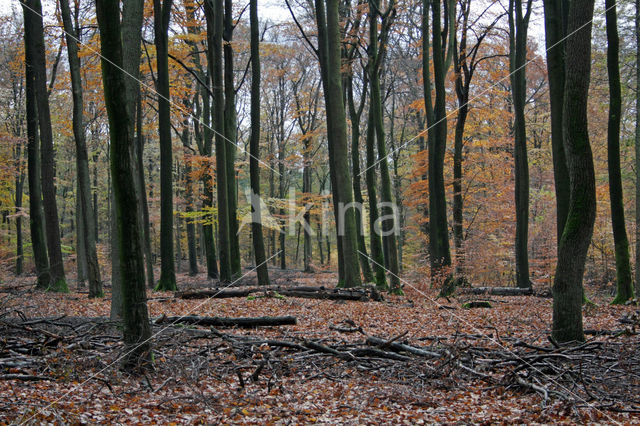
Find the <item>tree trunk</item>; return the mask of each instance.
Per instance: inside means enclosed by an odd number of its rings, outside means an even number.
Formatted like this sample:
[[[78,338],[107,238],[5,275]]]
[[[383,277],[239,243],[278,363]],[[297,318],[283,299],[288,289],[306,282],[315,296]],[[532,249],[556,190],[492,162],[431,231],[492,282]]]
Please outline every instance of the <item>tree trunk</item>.
[[[223,32],[224,48],[224,87],[225,91],[224,124],[226,164],[226,169],[228,205],[230,260],[231,276],[239,276],[241,272],[241,261],[238,232],[237,209],[236,178],[235,165],[237,137],[237,117],[235,101],[234,69],[232,39],[234,27],[233,17],[232,0],[225,0],[224,13],[224,28]]]
[[[566,71],[563,116],[563,132],[570,179],[570,203],[568,216],[560,243],[556,271],[553,288],[553,320],[552,335],[558,342],[580,341],[584,340],[582,317],[583,290],[582,283],[586,258],[592,236],[596,210],[595,179],[594,167],[588,132],[587,113],[587,106],[591,61],[591,34],[594,0],[573,0],[569,9],[568,28],[567,33],[574,35],[566,40]]]
[[[370,238],[371,256],[375,278],[376,287],[381,290],[388,290],[388,286],[386,280],[386,272],[384,266],[384,261],[382,244],[379,229],[376,182],[375,153],[375,127],[373,123],[373,110],[369,109],[369,113],[367,126],[366,151],[366,171],[365,176],[369,201],[369,230]]]
[[[98,0],[96,6],[101,45],[103,82],[107,112],[109,118],[111,171],[113,178],[114,202],[115,207],[122,287],[122,310],[124,322],[123,332],[125,345],[124,367],[129,370],[145,369],[150,367],[151,355],[151,333],[147,308],[143,257],[141,244],[138,202],[135,186],[130,148],[133,144],[131,128],[134,124],[130,122],[126,104],[124,76],[121,71],[123,62],[122,39],[136,34],[121,33],[119,6],[117,2]],[[135,104],[128,107],[135,108]]]
[[[395,219],[392,196],[391,182],[387,159],[380,89],[380,71],[384,54],[386,34],[382,33],[379,42],[377,18],[378,1],[370,0],[370,28],[369,59],[371,90],[370,102],[371,114],[375,128],[379,164],[381,175],[381,193],[382,209],[381,226],[385,243],[385,263],[388,267],[390,274],[390,292],[394,294],[402,294],[402,289],[400,284],[397,251]],[[389,25],[387,22],[383,27],[383,31],[389,31]],[[396,4],[392,1],[387,5],[391,10]],[[384,19],[391,19],[390,14]]]
[[[154,29],[157,64],[158,119],[158,123],[160,147],[160,199],[161,209],[160,246],[161,266],[160,278],[156,289],[160,291],[173,291],[177,289],[176,283],[173,244],[174,244],[173,227],[173,193],[172,176],[173,170],[170,112],[170,93],[168,59],[168,33],[171,10],[172,0],[154,0]]]
[[[606,12],[606,29],[608,46],[607,53],[607,66],[609,86],[608,143],[608,161],[609,189],[611,204],[611,215],[615,249],[617,288],[617,293],[613,303],[621,304],[634,297],[633,283],[630,265],[629,248],[625,222],[622,183],[620,164],[620,135],[621,107],[622,101],[619,62],[619,40],[617,24],[616,0],[606,0],[605,4]]]
[[[49,262],[50,279],[49,290],[60,292],[69,292],[65,277],[60,238],[60,230],[56,198],[55,175],[55,152],[53,144],[53,137],[47,91],[46,60],[42,14],[42,8],[40,0],[30,0],[25,2],[25,30],[31,34],[24,39],[29,39],[32,43],[24,47],[32,52],[28,55],[33,61],[31,65],[34,74],[35,90],[35,95],[41,144],[40,157],[41,165],[41,183],[45,221],[45,228]]]
[[[353,177],[353,182],[354,200],[358,206],[364,206],[364,201],[361,188],[360,172],[360,124],[362,112],[365,102],[367,81],[366,77],[360,101],[360,108],[356,108],[354,100],[353,75],[347,76],[347,96],[351,125],[351,154]],[[356,209],[356,224],[358,232],[358,245],[360,253],[360,264],[365,282],[369,283],[375,282],[367,251],[363,225],[361,209]]]
[[[226,141],[224,137],[224,102],[223,79],[223,5],[222,0],[207,0],[204,5],[207,18],[211,23],[212,34],[209,40],[209,54],[212,71],[211,76],[214,98],[214,104],[212,120],[215,134],[217,191],[218,223],[218,236],[220,271],[220,281],[229,282],[232,276],[231,265],[229,214],[229,199],[227,177]]]
[[[16,256],[15,273],[18,277],[23,273],[24,257],[23,237],[22,228],[22,209],[23,203],[24,181],[23,147],[23,143],[18,143],[15,150],[15,155],[18,174],[15,179],[15,206],[17,215],[15,220],[16,232]]]
[[[251,90],[251,123],[250,146],[250,157],[249,161],[250,171],[252,222],[251,226],[253,247],[259,285],[269,285],[268,267],[265,253],[260,200],[260,170],[259,166],[260,150],[260,80],[261,76],[259,40],[258,0],[250,0],[250,31],[252,71]]]
[[[35,83],[35,72],[33,66],[35,59],[32,47],[34,44],[32,31],[25,25],[31,20],[32,12],[24,5],[25,34],[24,36],[25,48],[26,109],[27,135],[27,158],[29,197],[29,214],[31,239],[37,278],[37,288],[47,289],[51,281],[44,227],[44,216],[41,185],[40,148]]]
[[[635,146],[635,158],[636,180],[635,190],[636,194],[635,209],[635,218],[636,228],[635,235],[636,239],[635,246],[635,294],[640,296],[640,178],[640,90],[636,89],[636,95]],[[640,0],[636,0],[635,3],[636,8],[635,21],[636,49],[636,88],[640,88]]]
[[[154,265],[151,246],[151,230],[147,194],[147,189],[145,181],[143,160],[144,144],[145,145],[142,124],[142,100],[139,95],[137,101],[135,149],[136,153],[135,158],[137,162],[137,166],[135,172],[137,179],[137,187],[139,194],[141,206],[143,233],[143,246],[146,269],[146,279],[148,288],[154,288],[155,284],[154,271],[153,267]]]
[[[81,74],[81,64],[78,54],[79,33],[73,25],[68,0],[60,0],[61,13],[66,34],[69,66],[71,78],[73,105],[72,125],[76,147],[77,185],[78,210],[77,214],[78,218],[77,222],[78,244],[82,243],[82,250],[77,250],[84,253],[84,259],[79,259],[78,270],[82,266],[86,266],[89,282],[89,298],[103,297],[103,293],[96,247],[95,220],[91,204],[91,190],[88,155],[85,134],[83,113],[84,107]]]
[[[516,267],[516,283],[519,288],[525,288],[531,285],[529,279],[528,244],[529,198],[529,176],[527,154],[527,143],[525,117],[524,111],[526,99],[526,73],[527,33],[532,0],[527,0],[527,9],[523,16],[522,0],[510,0],[509,5],[510,73],[514,112],[515,202],[516,216],[515,255]]]
[[[557,217],[557,245],[559,245],[568,214],[570,197],[569,180],[569,173],[567,167],[567,161],[564,149],[563,132],[563,115],[565,68],[564,58],[565,54],[565,43],[566,28],[569,6],[569,0],[544,0],[545,32],[547,59],[547,66],[549,85],[549,94],[551,113],[552,147]]]
[[[433,60],[435,95],[435,103],[432,108],[430,104],[430,80],[425,80],[425,101],[427,105],[427,123],[429,130],[428,144],[429,172],[429,235],[431,274],[434,279],[450,277],[450,271],[451,259],[449,245],[447,214],[444,180],[444,161],[446,146],[447,132],[445,79],[448,66],[443,45],[442,34],[446,34],[446,30],[442,32],[440,0],[431,2],[433,26],[432,32]],[[444,13],[445,21],[445,29],[449,22],[449,16],[455,16],[455,13]],[[425,66],[429,68],[428,49],[422,54],[426,59]],[[428,1],[423,0],[423,13],[428,13]],[[423,21],[423,27],[427,25]]]

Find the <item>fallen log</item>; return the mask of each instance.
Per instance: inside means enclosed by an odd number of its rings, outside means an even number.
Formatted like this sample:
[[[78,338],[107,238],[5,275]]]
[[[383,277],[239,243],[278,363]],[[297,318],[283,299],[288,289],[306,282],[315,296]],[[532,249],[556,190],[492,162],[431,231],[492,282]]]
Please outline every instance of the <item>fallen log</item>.
[[[185,316],[171,316],[173,317],[162,316],[154,321],[155,324],[188,324],[205,326],[226,327],[231,327],[250,328],[264,326],[270,326],[293,325],[297,324],[297,318],[292,316],[268,317],[243,317],[239,318],[219,317]]]
[[[191,290],[174,293],[176,298],[189,299],[224,298],[256,296],[273,297],[281,296],[303,298],[308,298],[326,300],[367,301],[371,300],[378,301],[382,300],[381,295],[373,288],[366,287],[362,288],[347,289],[303,286],[296,287],[278,286],[269,286],[267,287],[237,288],[213,288],[198,290]]]
[[[460,288],[459,291],[463,294],[484,295],[507,296],[524,296],[533,295],[533,289],[530,287],[526,288],[508,287],[474,287],[470,288]]]

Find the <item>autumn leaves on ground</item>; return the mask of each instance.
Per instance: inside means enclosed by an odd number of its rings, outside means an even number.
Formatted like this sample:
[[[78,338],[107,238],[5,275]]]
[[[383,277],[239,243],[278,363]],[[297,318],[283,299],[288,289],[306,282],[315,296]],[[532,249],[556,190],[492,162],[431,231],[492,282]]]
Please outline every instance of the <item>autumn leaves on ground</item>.
[[[458,294],[448,299],[436,299],[437,292],[416,279],[407,282],[404,297],[386,296],[384,301],[336,301],[283,297],[276,294],[243,298],[184,300],[163,292],[148,292],[150,317],[193,315],[227,317],[296,316],[297,325],[244,329],[170,325],[154,326],[154,371],[137,378],[118,369],[123,347],[117,325],[108,321],[110,298],[87,300],[86,293],[57,294],[31,290],[32,277],[7,281],[0,286],[3,338],[0,363],[16,362],[5,374],[34,375],[34,381],[0,380],[2,422],[107,423],[215,423],[219,422],[276,423],[335,423],[502,422],[639,422],[638,413],[620,413],[637,403],[639,359],[632,353],[639,343],[636,307],[608,305],[610,288],[587,288],[593,303],[584,307],[585,329],[590,333],[585,354],[598,354],[609,343],[632,349],[631,354],[622,352],[609,371],[600,371],[611,379],[607,386],[579,377],[577,369],[554,383],[555,371],[529,371],[513,360],[496,369],[484,367],[479,357],[470,369],[465,356],[475,350],[487,351],[481,358],[492,358],[491,352],[509,354],[515,361],[523,344],[555,349],[548,339],[551,320],[551,299],[544,297],[546,288],[534,288],[537,295],[508,297]],[[444,358],[415,357],[402,361],[365,356],[348,359],[307,349],[301,350],[275,346],[277,342],[316,342],[329,347],[356,346],[371,336],[436,352],[444,350],[456,353]],[[285,286],[333,285],[333,273],[272,272],[276,284]],[[182,289],[206,286],[206,276],[178,278]],[[521,385],[509,377],[519,375],[556,394],[547,395]],[[463,309],[462,304],[471,301],[489,301],[491,308]],[[617,383],[626,388],[607,400],[601,398],[617,388]],[[254,344],[239,344],[244,337],[254,340]],[[407,357],[407,352],[393,352]]]

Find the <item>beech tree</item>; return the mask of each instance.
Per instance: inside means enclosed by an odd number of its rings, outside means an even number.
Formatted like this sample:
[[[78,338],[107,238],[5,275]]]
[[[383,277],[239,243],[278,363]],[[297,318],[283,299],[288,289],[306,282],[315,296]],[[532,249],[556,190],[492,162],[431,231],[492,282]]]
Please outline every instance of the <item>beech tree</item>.
[[[525,112],[526,92],[527,33],[532,7],[532,0],[526,0],[526,8],[523,12],[523,0],[510,0],[508,13],[509,23],[509,57],[511,84],[514,112],[514,129],[515,185],[516,230],[515,241],[516,283],[518,287],[523,288],[530,287],[528,249],[529,207],[529,168],[527,156],[527,141]]]
[[[40,174],[42,193],[44,217],[44,222],[49,268],[49,281],[47,285],[47,289],[58,292],[69,292],[65,277],[60,238],[60,226],[57,207],[55,179],[55,155],[47,86],[45,46],[42,12],[42,6],[40,0],[23,0],[25,36],[25,56],[29,61],[27,68],[28,72],[33,74],[32,78],[27,77],[27,85],[34,84],[34,96],[41,147],[40,152]]]
[[[552,149],[557,218],[556,225],[557,243],[559,247],[569,208],[570,191],[569,186],[569,175],[564,145],[563,124],[564,93],[565,75],[565,60],[567,25],[569,6],[569,0],[544,0],[545,36],[551,117]]]
[[[32,12],[28,3],[23,3],[25,26],[24,38],[25,50],[25,74],[27,145],[28,190],[30,195],[29,206],[30,234],[37,278],[36,286],[41,289],[48,288],[50,281],[49,263],[46,243],[41,181],[40,154],[40,143],[36,99],[34,62],[36,61],[33,46],[35,45],[34,36],[31,26],[26,24],[31,21]]]
[[[254,256],[256,265],[259,285],[269,285],[269,277],[266,259],[262,226],[262,219],[260,201],[260,170],[259,166],[260,150],[260,78],[261,74],[260,65],[258,6],[258,0],[250,0],[250,39],[252,76],[251,85],[251,123],[250,146],[250,172],[252,221],[251,226]]]
[[[95,220],[94,214],[91,204],[91,189],[89,169],[83,114],[84,109],[83,90],[81,76],[81,63],[78,55],[79,31],[79,22],[73,23],[68,0],[60,0],[60,8],[66,36],[68,60],[71,79],[73,104],[73,113],[72,117],[74,138],[76,145],[77,190],[78,224],[77,229],[78,253],[83,252],[89,279],[89,298],[102,297],[103,293],[96,247]],[[76,18],[77,16],[78,6],[76,6]]]
[[[444,176],[444,162],[447,138],[446,96],[445,83],[446,74],[452,59],[455,30],[454,20],[455,14],[455,1],[445,0],[431,1],[423,0],[422,4],[423,60],[423,74],[424,96],[428,130],[429,180],[429,249],[432,278],[436,279],[440,277],[445,278],[446,285],[442,288],[447,288],[451,277],[448,270],[451,265],[451,259],[449,243]],[[435,100],[432,102],[431,87],[432,82],[430,72],[429,37],[432,33],[433,73],[433,83],[435,91]],[[429,28],[429,11],[432,12],[432,28]]]
[[[606,0],[605,4],[606,10],[607,56],[607,67],[609,86],[609,105],[607,138],[608,144],[608,158],[609,190],[611,206],[611,218],[615,249],[617,293],[612,303],[620,304],[632,299],[634,295],[629,253],[629,244],[626,231],[620,163],[620,126],[622,110],[622,103],[619,62],[619,42],[616,5],[615,0]]]
[[[131,128],[135,125],[130,121],[127,108],[134,109],[135,105],[127,105],[125,78],[123,72],[123,59],[122,40],[128,37],[138,37],[142,27],[128,29],[137,33],[121,32],[119,2],[104,0],[96,0],[96,7],[101,47],[103,84],[110,131],[110,163],[112,175],[122,289],[122,297],[123,333],[125,345],[125,355],[123,359],[123,367],[129,370],[147,369],[150,365],[151,357],[151,332],[147,307],[146,296],[143,253],[141,243],[138,202],[135,186],[130,148],[133,144]],[[142,12],[142,0],[133,0],[128,3],[137,3],[140,15]]]
[[[161,274],[156,290],[172,291],[177,289],[176,285],[173,240],[173,167],[171,133],[170,92],[168,61],[168,33],[171,11],[172,0],[154,0],[154,30],[156,50],[157,69],[158,117],[160,148],[161,226],[160,234],[161,260]]]
[[[351,287],[359,286],[361,282],[357,248],[357,233],[354,209],[351,205],[353,199],[351,177],[348,165],[348,149],[345,107],[342,94],[341,49],[341,40],[339,20],[339,0],[315,0],[316,18],[318,29],[318,52],[326,104],[330,165],[330,171],[333,176],[334,210],[339,235],[341,236],[339,254],[342,258],[343,272],[338,286]],[[344,211],[340,212],[339,206],[344,206]]]
[[[596,211],[595,176],[593,160],[588,131],[587,105],[591,66],[591,33],[594,4],[594,0],[573,0],[569,8],[567,33],[574,35],[566,40],[565,63],[566,74],[564,91],[563,124],[564,145],[570,180],[570,199],[568,215],[559,245],[557,266],[553,287],[553,318],[552,335],[559,342],[584,341],[582,314],[583,292],[582,282],[587,254],[591,241]]]

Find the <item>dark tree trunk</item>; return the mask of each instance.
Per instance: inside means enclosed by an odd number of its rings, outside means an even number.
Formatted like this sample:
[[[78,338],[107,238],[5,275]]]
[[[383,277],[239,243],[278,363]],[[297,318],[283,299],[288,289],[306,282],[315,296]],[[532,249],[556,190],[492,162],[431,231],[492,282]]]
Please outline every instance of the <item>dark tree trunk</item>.
[[[583,291],[582,282],[587,254],[591,240],[596,212],[595,177],[593,160],[589,139],[587,117],[587,107],[591,62],[591,34],[594,0],[573,0],[570,7],[567,33],[574,35],[566,40],[566,68],[563,119],[563,132],[570,179],[570,203],[568,216],[560,243],[556,271],[553,288],[553,320],[552,335],[558,342],[580,341],[584,340],[582,316]]]
[[[230,259],[231,275],[238,276],[241,272],[241,261],[238,232],[237,211],[236,177],[235,166],[237,135],[237,117],[235,101],[234,70],[232,41],[234,26],[233,17],[232,0],[225,0],[223,37],[224,43],[224,82],[225,94],[224,127],[226,155],[226,168],[228,205]]]
[[[135,186],[130,148],[133,144],[131,128],[134,124],[130,122],[126,104],[124,76],[121,70],[123,63],[122,38],[136,35],[121,32],[119,6],[117,2],[97,0],[96,7],[101,44],[103,84],[110,131],[110,158],[114,195],[122,286],[122,310],[124,322],[123,332],[126,354],[123,360],[125,369],[134,370],[149,368],[151,359],[151,332],[147,308],[143,256],[141,244],[138,202]],[[128,107],[135,108],[135,104]]]
[[[40,0],[30,0],[25,3],[25,31],[31,34],[25,38],[33,42],[25,46],[25,50],[32,50],[28,56],[34,61],[30,64],[34,74],[35,94],[41,145],[40,155],[41,179],[46,238],[48,251],[50,277],[49,290],[60,292],[69,292],[65,277],[60,238],[60,230],[56,198],[55,173],[55,152],[53,144],[53,137],[47,91],[46,60],[42,14],[42,8]]]
[[[364,206],[364,201],[361,188],[360,153],[360,125],[363,109],[365,105],[368,81],[364,75],[364,85],[361,96],[359,107],[356,107],[354,99],[353,76],[352,74],[347,77],[347,96],[351,125],[351,154],[353,177],[353,182],[354,200],[358,206]],[[361,209],[356,209],[356,224],[358,232],[358,245],[360,253],[360,264],[365,282],[369,283],[375,282],[367,251],[362,218],[362,213]]]
[[[443,37],[450,22],[450,17],[456,14],[446,10],[444,14],[445,31],[442,28],[440,0],[431,2],[432,18],[432,35],[435,102],[431,107],[430,82],[427,78],[424,82],[425,88],[425,104],[427,104],[427,123],[429,130],[428,142],[429,172],[429,234],[430,260],[433,278],[450,276],[448,270],[451,264],[449,243],[447,213],[444,180],[444,159],[446,147],[447,133],[445,77],[448,65],[443,44]],[[424,41],[426,49],[423,53],[423,59],[428,69],[428,45]],[[428,13],[428,1],[423,0],[423,14]],[[424,17],[423,22],[423,28],[428,29],[428,18]],[[423,71],[429,78],[428,71]]]
[[[636,227],[635,236],[636,240],[635,245],[635,294],[640,296],[640,181],[638,178],[640,174],[640,90],[636,90],[636,95],[635,104],[636,108],[635,139],[635,162],[636,178],[635,193],[636,197],[635,206],[635,221]],[[640,88],[640,0],[635,0],[635,6],[636,10],[635,15],[636,57],[636,88]]]
[[[31,18],[32,14],[28,8],[24,6],[25,23],[25,62],[26,96],[27,150],[28,183],[29,191],[29,214],[31,239],[37,278],[37,288],[46,289],[51,282],[44,226],[44,214],[42,201],[40,157],[40,143],[36,100],[35,79],[35,73],[32,65],[35,61],[33,49],[33,32],[26,25]]]
[[[370,8],[370,38],[368,51],[369,55],[369,77],[371,85],[370,107],[372,111],[371,115],[375,128],[378,156],[378,162],[380,167],[381,183],[381,192],[382,210],[381,225],[384,243],[385,265],[389,268],[390,278],[390,292],[396,294],[403,294],[400,282],[397,250],[395,216],[392,206],[393,202],[392,197],[391,180],[388,166],[382,109],[382,102],[380,90],[380,71],[386,47],[386,41],[393,17],[392,11],[396,4],[392,0],[388,5],[389,11],[385,14],[381,32],[379,37],[377,20],[379,5],[377,0],[369,0]]]
[[[260,150],[260,80],[261,76],[259,40],[258,0],[250,0],[250,30],[252,71],[251,92],[251,124],[250,147],[250,173],[252,217],[251,231],[258,281],[258,285],[269,285],[268,267],[265,252],[260,201],[260,170],[259,166]]]
[[[154,30],[156,50],[157,66],[158,118],[160,149],[160,193],[161,214],[160,245],[161,267],[160,278],[156,289],[162,291],[175,291],[177,288],[176,284],[173,246],[174,242],[173,235],[173,191],[172,178],[173,170],[170,112],[170,93],[168,59],[168,33],[171,10],[172,0],[154,0]]]
[[[527,33],[531,8],[532,0],[526,1],[526,11],[523,15],[523,0],[510,0],[509,5],[510,64],[511,88],[513,100],[514,112],[515,201],[516,219],[515,253],[516,269],[516,283],[519,288],[525,288],[531,285],[529,279],[528,244],[529,198],[529,176],[527,154],[527,143],[525,117],[526,89],[526,73]]]
[[[373,110],[369,109],[366,143],[366,169],[365,176],[369,201],[369,228],[371,252],[371,256],[375,278],[376,287],[381,290],[387,290],[386,273],[384,266],[383,248],[378,225],[378,211],[377,200],[375,158],[375,130],[373,114]]]
[[[82,243],[82,248],[78,247],[78,252],[83,252],[89,283],[89,298],[103,297],[103,293],[96,247],[95,220],[91,204],[91,190],[88,155],[85,134],[83,113],[84,107],[81,74],[81,65],[78,53],[79,34],[73,24],[68,0],[60,0],[60,6],[66,37],[72,89],[73,109],[72,125],[76,147],[77,185],[77,193],[78,201],[77,222],[78,243]],[[84,266],[80,261],[77,268]]]
[[[18,173],[15,179],[15,206],[17,215],[15,220],[16,232],[16,255],[15,274],[18,276],[23,273],[24,257],[23,237],[22,228],[22,215],[21,217],[23,202],[24,182],[23,143],[18,143],[15,149],[16,164]]]
[[[139,95],[137,101],[135,149],[136,153],[135,157],[137,164],[136,171],[137,187],[139,194],[141,206],[143,233],[143,245],[146,269],[146,279],[148,288],[154,288],[155,284],[153,264],[153,259],[151,245],[151,230],[147,194],[147,189],[145,181],[143,160],[144,144],[145,144],[142,126],[142,100]]]
[[[634,291],[630,265],[629,246],[625,223],[622,183],[620,164],[620,130],[622,97],[621,92],[619,61],[619,40],[617,24],[616,0],[605,0],[606,14],[606,29],[608,46],[607,53],[607,65],[609,88],[608,141],[608,161],[609,189],[611,204],[611,216],[615,249],[617,288],[617,293],[613,303],[621,304],[634,297]]]
[[[189,266],[189,275],[194,276],[198,274],[198,270],[195,225],[191,217],[186,217],[186,223],[187,243]],[[190,158],[185,158],[184,179],[185,177],[185,211],[189,213],[194,211],[194,184],[192,176],[192,167]],[[185,148],[191,149],[191,139],[189,129],[189,120],[187,117],[183,122],[183,126],[182,141]]]
[[[229,217],[229,204],[227,176],[226,141],[224,137],[224,111],[223,68],[223,17],[224,9],[222,0],[206,0],[205,5],[206,15],[211,24],[212,33],[209,39],[209,59],[211,66],[211,79],[214,97],[214,104],[212,120],[215,133],[217,190],[219,259],[220,263],[220,281],[229,282],[232,276],[231,263]]]

